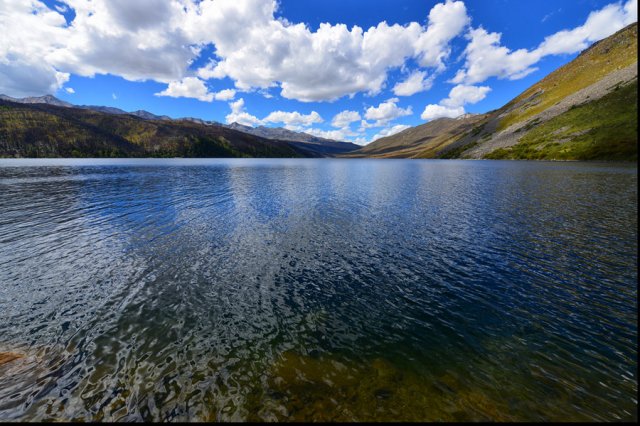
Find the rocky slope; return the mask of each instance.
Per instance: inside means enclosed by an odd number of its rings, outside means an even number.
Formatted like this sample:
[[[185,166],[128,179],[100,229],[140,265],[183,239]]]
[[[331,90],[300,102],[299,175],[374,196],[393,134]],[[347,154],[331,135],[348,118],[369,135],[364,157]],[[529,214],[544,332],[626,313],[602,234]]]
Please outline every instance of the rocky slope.
[[[418,158],[463,158],[585,160],[621,160],[632,161],[637,159],[637,23],[634,23],[607,38],[595,43],[572,61],[553,72],[501,108],[475,118],[469,125],[447,125],[442,135],[435,132],[444,124],[437,120],[377,141],[352,155]],[[432,138],[424,140],[425,135],[435,134]],[[411,149],[413,145],[420,149]]]

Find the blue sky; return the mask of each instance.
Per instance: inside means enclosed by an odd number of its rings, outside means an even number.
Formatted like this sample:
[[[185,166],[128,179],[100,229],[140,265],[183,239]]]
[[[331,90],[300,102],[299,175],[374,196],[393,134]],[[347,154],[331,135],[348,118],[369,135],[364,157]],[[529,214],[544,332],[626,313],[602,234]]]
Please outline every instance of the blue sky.
[[[364,144],[382,136],[444,116],[484,112],[498,108],[553,70],[574,58],[582,49],[637,19],[637,1],[565,0],[529,2],[514,0],[429,1],[425,0],[334,0],[312,1],[286,0],[146,0],[128,1],[49,0],[41,1],[1,0],[0,27],[7,36],[0,40],[0,93],[18,97],[51,93],[73,104],[108,105],[131,111],[140,109],[173,117],[197,117],[209,120],[286,128]]]

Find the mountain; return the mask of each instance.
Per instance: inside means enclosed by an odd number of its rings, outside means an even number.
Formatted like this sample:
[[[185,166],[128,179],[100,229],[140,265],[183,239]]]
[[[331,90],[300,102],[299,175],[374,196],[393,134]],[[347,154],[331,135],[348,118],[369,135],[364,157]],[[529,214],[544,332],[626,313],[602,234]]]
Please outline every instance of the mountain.
[[[136,110],[138,111],[129,112],[128,114],[132,115],[148,120],[171,120],[171,117],[165,115],[161,116],[159,116],[144,110]]]
[[[101,112],[109,114],[129,114],[129,113],[123,110],[118,108],[105,106],[85,105],[76,106],[72,105],[67,105],[70,107],[75,107],[79,108],[92,110],[94,111]]]
[[[344,155],[346,157],[401,158],[435,158],[439,152],[457,139],[459,135],[470,130],[479,122],[486,118],[486,115],[479,115],[467,114],[456,119],[448,118],[442,118],[414,127],[405,130],[396,134],[378,139],[357,151]]]
[[[309,157],[314,155],[285,141],[277,141],[241,132],[221,126],[200,124],[186,120],[146,120],[130,114],[116,114],[75,107],[59,106],[48,103],[30,103],[9,101],[4,99],[0,101],[0,157]]]
[[[349,142],[345,142],[328,139],[315,136],[302,132],[296,132],[280,127],[276,128],[272,128],[264,126],[253,127],[247,126],[234,122],[226,127],[270,139],[288,141],[300,148],[316,155],[323,156],[331,156],[348,153],[361,148],[360,146]]]
[[[131,112],[127,112],[118,108],[105,106],[87,105],[80,105],[78,106],[61,100],[52,95],[46,95],[38,97],[15,98],[5,95],[0,95],[0,100],[26,104],[42,104],[73,108],[79,108],[92,110],[109,114],[128,114],[137,116],[144,119],[153,120],[170,120],[171,118],[167,116],[158,116],[147,111],[141,110]]]
[[[418,158],[552,159],[557,160],[637,160],[637,22],[602,40],[593,44],[572,61],[553,72],[499,109],[482,115],[461,118],[458,123],[448,119],[436,120],[379,140],[349,155]]]
[[[299,155],[311,157],[329,157],[350,152],[359,149],[359,145],[322,138],[305,133],[292,131],[282,128],[270,128],[262,126],[255,128],[236,123],[226,125],[213,121],[206,121],[198,118],[188,117],[173,119],[167,116],[159,116],[143,110],[128,112],[118,108],[105,106],[85,105],[77,106],[60,100],[51,95],[19,99],[0,94],[0,100],[23,104],[36,104],[57,106],[67,108],[88,110],[106,114],[124,116],[134,116],[144,120],[157,120],[172,121],[176,124],[182,123],[186,127],[196,124],[202,126],[226,128],[234,131],[248,134],[272,141],[277,141],[279,145],[285,145],[296,150]],[[33,130],[43,136],[44,129]],[[134,155],[134,151],[124,150],[128,153],[122,155]],[[136,152],[135,155],[143,155]],[[6,153],[1,155],[10,155]]]
[[[73,105],[67,102],[60,100],[55,97],[51,95],[46,95],[38,97],[13,98],[9,96],[0,94],[0,100],[2,100],[19,103],[30,104],[44,104],[57,106],[64,107],[72,107]]]

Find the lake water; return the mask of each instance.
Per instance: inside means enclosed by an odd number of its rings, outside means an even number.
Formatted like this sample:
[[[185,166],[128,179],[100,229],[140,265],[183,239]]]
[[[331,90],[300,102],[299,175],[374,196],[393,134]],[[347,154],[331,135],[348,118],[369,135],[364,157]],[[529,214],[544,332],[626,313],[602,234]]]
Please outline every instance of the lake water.
[[[353,160],[172,159],[168,160],[0,160],[0,352],[19,358],[0,365],[0,420],[637,420],[637,167],[611,164],[483,161]]]

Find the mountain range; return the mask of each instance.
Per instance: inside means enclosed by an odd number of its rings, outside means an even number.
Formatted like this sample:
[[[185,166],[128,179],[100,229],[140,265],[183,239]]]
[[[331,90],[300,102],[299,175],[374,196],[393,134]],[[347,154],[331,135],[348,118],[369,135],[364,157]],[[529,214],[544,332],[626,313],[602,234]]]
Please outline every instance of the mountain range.
[[[347,157],[408,158],[528,159],[567,160],[613,160],[636,161],[638,136],[637,127],[637,23],[634,23],[584,50],[578,57],[550,74],[499,109],[484,114],[466,115],[456,118],[441,118],[375,141],[359,150],[343,155]]]
[[[158,115],[142,110],[127,112],[117,108],[102,106],[74,105],[60,100],[51,95],[18,99],[0,94],[0,157],[234,157],[325,157],[349,152],[361,147],[355,144],[320,138],[304,133],[294,132],[286,129],[261,127],[255,129],[235,123],[230,125],[189,117],[178,119]]]
[[[127,112],[117,108],[100,106],[76,106],[49,95],[19,99],[0,94],[0,157],[142,157],[146,156],[195,157],[299,157],[394,158],[542,159],[553,160],[615,160],[636,161],[637,154],[637,22],[583,50],[578,57],[550,74],[499,109],[482,114],[468,114],[455,118],[440,118],[377,140],[363,147],[351,143],[332,140],[282,128],[252,127],[234,123],[228,125],[189,117],[178,119],[153,114],[142,110]]]

